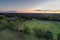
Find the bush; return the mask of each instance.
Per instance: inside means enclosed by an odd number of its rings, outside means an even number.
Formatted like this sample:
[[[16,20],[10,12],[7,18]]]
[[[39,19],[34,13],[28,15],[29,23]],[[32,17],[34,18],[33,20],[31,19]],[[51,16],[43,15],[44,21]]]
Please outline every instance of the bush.
[[[31,29],[28,27],[24,27],[22,31],[21,29],[20,32],[22,32],[26,34],[31,34]]]
[[[35,34],[36,37],[40,38],[44,38],[45,33],[44,30],[42,30],[38,28],[39,29],[36,29],[34,30]]]
[[[47,30],[45,34],[45,39],[48,40],[53,40],[53,36],[51,31]]]
[[[34,30],[35,32],[35,36],[41,39],[43,38],[44,39],[49,40],[53,40],[53,36],[51,31],[45,30],[38,28]]]
[[[13,21],[9,21],[9,26],[8,27],[9,29],[14,31],[18,30],[18,27],[17,23]]]
[[[57,40],[60,40],[60,33],[58,34],[57,35]]]
[[[18,18],[18,19],[21,23],[27,20],[23,18]]]
[[[3,30],[7,28],[7,24],[8,24],[7,20],[3,19],[0,19],[0,31]]]

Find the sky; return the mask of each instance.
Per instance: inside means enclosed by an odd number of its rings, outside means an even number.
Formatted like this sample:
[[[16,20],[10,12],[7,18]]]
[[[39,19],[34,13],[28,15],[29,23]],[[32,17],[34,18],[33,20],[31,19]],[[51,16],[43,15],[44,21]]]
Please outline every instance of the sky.
[[[14,11],[19,12],[25,13],[25,12],[27,13],[34,12],[32,13],[36,12],[40,13],[39,12],[34,10],[60,10],[60,5],[59,7],[60,3],[60,0],[0,0],[0,11],[3,12],[16,12]]]

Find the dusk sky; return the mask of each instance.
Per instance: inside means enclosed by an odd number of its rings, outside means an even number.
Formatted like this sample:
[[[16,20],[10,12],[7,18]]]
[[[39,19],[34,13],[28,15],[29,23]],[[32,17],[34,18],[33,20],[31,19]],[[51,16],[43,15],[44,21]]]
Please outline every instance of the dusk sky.
[[[59,4],[60,6],[60,0],[0,0],[0,10],[1,12],[6,11],[11,11],[24,12],[36,12],[33,10],[60,10],[59,6],[60,8]]]

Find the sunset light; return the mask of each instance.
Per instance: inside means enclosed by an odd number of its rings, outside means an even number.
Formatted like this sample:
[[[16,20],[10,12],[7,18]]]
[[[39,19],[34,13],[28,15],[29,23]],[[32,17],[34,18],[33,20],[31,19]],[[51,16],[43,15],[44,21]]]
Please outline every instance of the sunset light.
[[[0,12],[12,12],[25,13],[23,12],[28,13],[60,13],[60,5],[59,7],[60,3],[60,0],[4,0],[6,1],[0,0]],[[42,11],[34,11],[36,10],[44,10]],[[46,11],[46,10],[50,10],[51,11]],[[56,11],[55,12],[55,10],[56,10]]]

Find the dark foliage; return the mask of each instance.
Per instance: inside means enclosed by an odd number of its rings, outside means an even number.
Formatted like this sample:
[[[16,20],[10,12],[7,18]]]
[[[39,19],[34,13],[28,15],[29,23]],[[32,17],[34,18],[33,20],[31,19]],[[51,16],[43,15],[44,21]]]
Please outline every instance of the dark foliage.
[[[35,36],[39,38],[44,38],[45,35],[43,34],[45,34],[44,31],[44,30],[39,29],[35,29]]]
[[[47,32],[45,34],[45,39],[47,40],[51,39],[49,40],[53,40],[53,37],[52,32],[47,30]]]
[[[35,29],[35,36],[41,39],[43,38],[44,39],[49,40],[53,40],[53,36],[51,31],[46,30],[46,31],[42,29]]]
[[[60,32],[57,36],[57,40],[60,40]]]
[[[31,34],[30,29],[29,27],[24,27],[24,29],[19,31],[22,32],[26,34]]]

